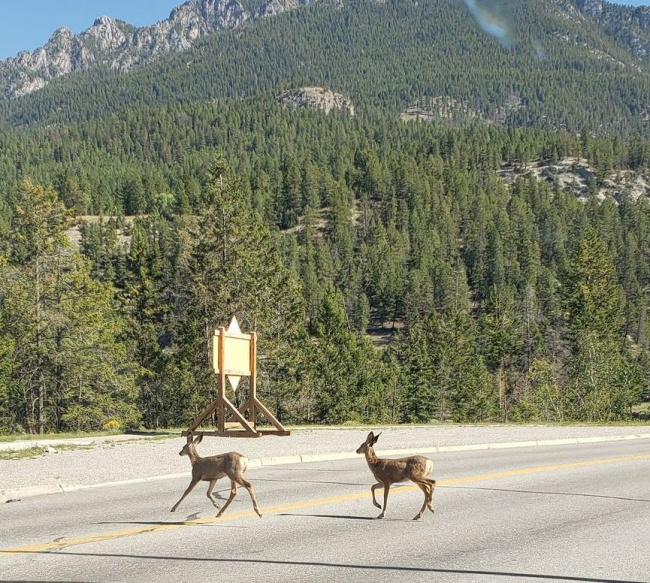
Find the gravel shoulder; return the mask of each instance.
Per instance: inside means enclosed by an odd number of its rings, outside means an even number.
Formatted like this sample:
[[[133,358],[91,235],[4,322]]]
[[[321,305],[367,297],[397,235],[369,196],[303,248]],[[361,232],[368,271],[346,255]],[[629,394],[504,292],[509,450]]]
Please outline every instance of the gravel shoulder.
[[[0,444],[0,450],[15,449],[26,443],[30,446],[50,447],[51,453],[33,458],[0,460],[0,503],[25,496],[63,491],[109,483],[160,478],[190,473],[188,458],[177,455],[185,440],[179,436],[161,439],[144,436],[111,436],[109,437],[50,440],[46,443],[20,442]],[[445,426],[372,428],[375,432],[383,431],[376,451],[389,455],[403,453],[397,450],[427,450],[435,452],[436,448],[509,444],[534,446],[541,441],[546,442],[581,439],[650,437],[650,426],[560,426],[538,425],[498,425],[478,426],[444,425]],[[200,454],[205,456],[234,450],[249,456],[252,466],[309,461],[320,456],[352,456],[367,434],[368,428],[297,429],[288,437],[267,436],[258,439],[206,438],[199,448]],[[58,444],[65,444],[65,449],[57,449]]]

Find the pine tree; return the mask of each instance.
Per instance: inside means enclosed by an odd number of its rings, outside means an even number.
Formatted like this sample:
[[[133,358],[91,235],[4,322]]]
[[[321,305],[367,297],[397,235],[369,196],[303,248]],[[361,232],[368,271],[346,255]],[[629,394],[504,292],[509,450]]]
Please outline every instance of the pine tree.
[[[209,345],[215,326],[226,324],[236,314],[242,330],[255,330],[258,335],[260,370],[260,394],[277,403],[281,403],[280,394],[298,392],[299,388],[290,373],[300,360],[300,346],[304,344],[304,304],[299,285],[293,273],[283,265],[269,229],[243,198],[236,178],[222,156],[218,157],[212,167],[201,214],[181,234],[181,247],[179,259],[178,321],[175,332],[175,341],[182,365],[195,384],[194,401],[189,404],[186,421],[208,402],[214,387],[208,361]],[[283,412],[275,410],[281,418]],[[282,377],[284,386],[278,382]]]
[[[136,392],[124,346],[120,343],[121,321],[115,314],[113,301],[114,291],[109,285],[91,279],[89,265],[76,250],[70,248],[64,235],[65,210],[53,191],[25,181],[20,192],[9,263],[3,267],[0,281],[4,334],[13,345],[11,378],[20,388],[23,397],[12,405],[14,418],[29,432],[43,433],[47,430],[78,429],[100,429],[111,422],[117,427],[131,427],[138,424],[139,416],[134,407]]]

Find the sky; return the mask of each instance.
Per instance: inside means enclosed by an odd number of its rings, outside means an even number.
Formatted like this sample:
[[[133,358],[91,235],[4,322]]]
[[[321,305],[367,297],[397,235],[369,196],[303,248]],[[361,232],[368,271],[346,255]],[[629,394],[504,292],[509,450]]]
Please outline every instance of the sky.
[[[104,15],[123,20],[137,26],[150,25],[160,20],[166,19],[174,6],[182,4],[185,0],[0,0],[1,13],[0,24],[0,59],[12,57],[22,50],[32,51],[46,43],[54,30],[65,25],[77,34],[90,27],[97,17]],[[650,4],[650,0],[619,0],[618,3],[632,5]]]
[[[77,34],[90,27],[97,17],[104,15],[125,21],[136,26],[150,25],[167,18],[173,7],[183,4],[185,0],[0,0],[0,59],[12,57],[22,50],[32,51],[46,43],[54,30],[65,25]]]

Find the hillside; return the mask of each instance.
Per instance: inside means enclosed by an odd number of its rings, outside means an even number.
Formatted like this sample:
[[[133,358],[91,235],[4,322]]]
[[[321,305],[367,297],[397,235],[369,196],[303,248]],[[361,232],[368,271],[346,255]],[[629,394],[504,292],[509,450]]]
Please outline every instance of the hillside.
[[[507,0],[502,14],[504,37],[500,39],[485,32],[465,5],[455,0],[393,0],[383,3],[357,0],[340,5],[320,2],[268,18],[253,20],[235,30],[225,30],[197,40],[187,51],[170,54],[145,67],[123,74],[105,66],[55,79],[43,89],[20,98],[0,103],[0,117],[7,125],[69,123],[138,107],[268,95],[301,86],[320,86],[348,96],[358,112],[378,107],[397,116],[416,101],[443,97],[465,103],[486,119],[502,116],[504,124],[580,131],[584,126],[605,133],[648,133],[650,105],[650,68],[621,41],[607,36],[600,25],[566,0]],[[515,94],[520,102],[517,108],[505,107]]]
[[[215,388],[206,353],[212,330],[236,313],[243,329],[255,329],[259,339],[259,393],[283,422],[358,423],[519,420],[608,422],[628,418],[650,382],[650,265],[650,73],[645,57],[604,26],[595,16],[596,3],[563,0],[322,2],[303,5],[288,0],[277,4],[273,15],[198,38],[183,52],[167,52],[148,64],[121,73],[107,64],[58,77],[31,94],[0,102],[0,433],[187,425],[204,408]],[[247,398],[245,382],[233,396],[238,407]],[[92,216],[70,232],[73,218]],[[262,3],[252,0],[244,10],[261,10]]]
[[[0,95],[6,98],[16,98],[42,89],[49,81],[75,72],[104,67],[121,74],[154,61],[171,52],[180,52],[190,47],[199,39],[221,30],[239,27],[248,21],[278,14],[284,11],[298,7],[301,3],[278,0],[267,0],[261,4],[249,3],[242,4],[236,0],[190,0],[173,9],[168,19],[149,26],[137,28],[125,22],[105,16],[98,17],[92,26],[80,34],[75,34],[66,27],[57,29],[46,44],[32,52],[22,51],[16,57],[0,62]]]

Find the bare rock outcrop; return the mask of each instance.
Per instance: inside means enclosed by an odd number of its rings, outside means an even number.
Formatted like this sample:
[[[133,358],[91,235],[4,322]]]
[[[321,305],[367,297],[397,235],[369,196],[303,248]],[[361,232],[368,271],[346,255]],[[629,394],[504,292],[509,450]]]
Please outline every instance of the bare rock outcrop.
[[[282,104],[285,108],[292,111],[298,109],[308,109],[321,110],[327,113],[333,110],[347,111],[350,115],[354,115],[354,106],[351,101],[339,93],[334,92],[321,87],[303,87],[290,90],[278,96],[278,102]]]

